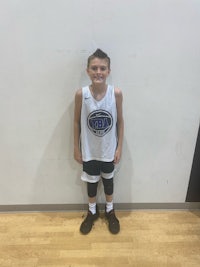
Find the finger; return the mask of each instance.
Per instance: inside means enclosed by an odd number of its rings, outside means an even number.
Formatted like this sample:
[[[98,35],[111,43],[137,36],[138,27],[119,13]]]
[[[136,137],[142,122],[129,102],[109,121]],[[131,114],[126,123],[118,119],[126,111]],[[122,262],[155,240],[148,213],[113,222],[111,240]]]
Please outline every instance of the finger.
[[[118,162],[118,157],[116,155],[114,159],[114,164],[117,164]]]

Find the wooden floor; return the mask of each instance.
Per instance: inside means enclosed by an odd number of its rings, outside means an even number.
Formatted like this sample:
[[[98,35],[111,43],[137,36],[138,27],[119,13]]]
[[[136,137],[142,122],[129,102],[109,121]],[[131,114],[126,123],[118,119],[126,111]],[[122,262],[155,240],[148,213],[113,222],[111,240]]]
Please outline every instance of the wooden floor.
[[[82,221],[83,212],[30,213],[8,214],[0,214],[0,267],[81,267],[85,266],[142,267],[200,267],[200,211],[138,211],[126,212],[116,212],[121,224],[121,232],[117,235],[113,235],[109,233],[106,222],[103,215],[96,222],[90,234],[86,236],[79,234],[79,226]]]

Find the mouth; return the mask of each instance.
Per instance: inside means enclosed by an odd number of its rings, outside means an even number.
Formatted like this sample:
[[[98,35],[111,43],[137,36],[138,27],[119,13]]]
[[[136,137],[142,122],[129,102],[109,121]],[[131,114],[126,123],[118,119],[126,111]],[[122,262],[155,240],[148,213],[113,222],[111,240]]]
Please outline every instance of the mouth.
[[[103,81],[103,77],[99,76],[95,76],[94,79],[97,81]]]

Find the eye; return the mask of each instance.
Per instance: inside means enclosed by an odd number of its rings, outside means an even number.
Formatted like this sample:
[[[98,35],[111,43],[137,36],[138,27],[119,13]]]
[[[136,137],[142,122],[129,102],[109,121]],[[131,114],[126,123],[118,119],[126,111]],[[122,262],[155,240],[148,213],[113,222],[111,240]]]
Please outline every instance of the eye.
[[[97,71],[98,69],[103,72],[107,70],[107,67],[105,66],[97,67],[99,66],[92,66],[89,68],[93,71]]]
[[[91,68],[93,71],[97,71],[98,68],[96,66],[92,66]]]

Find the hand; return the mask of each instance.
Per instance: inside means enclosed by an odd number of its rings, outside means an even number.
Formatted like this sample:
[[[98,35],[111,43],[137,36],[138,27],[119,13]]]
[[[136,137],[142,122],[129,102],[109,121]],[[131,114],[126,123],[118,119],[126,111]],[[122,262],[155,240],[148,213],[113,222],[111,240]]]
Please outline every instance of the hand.
[[[82,164],[83,163],[82,156],[81,152],[79,151],[74,151],[74,158],[78,163]]]
[[[121,158],[121,150],[119,149],[117,149],[115,153],[114,160],[114,164],[118,164]]]

